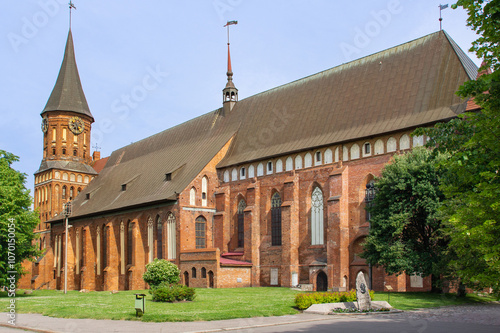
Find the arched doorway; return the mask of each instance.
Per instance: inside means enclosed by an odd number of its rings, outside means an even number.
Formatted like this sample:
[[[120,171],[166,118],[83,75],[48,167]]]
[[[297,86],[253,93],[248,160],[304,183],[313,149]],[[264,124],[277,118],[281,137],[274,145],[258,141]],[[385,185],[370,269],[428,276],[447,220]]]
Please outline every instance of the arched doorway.
[[[322,271],[318,273],[316,279],[316,291],[327,291],[328,287],[328,282],[326,274]]]
[[[186,270],[184,273],[184,283],[188,288],[189,286],[189,274]]]
[[[209,271],[208,274],[208,284],[209,288],[214,288],[214,275],[212,271]]]

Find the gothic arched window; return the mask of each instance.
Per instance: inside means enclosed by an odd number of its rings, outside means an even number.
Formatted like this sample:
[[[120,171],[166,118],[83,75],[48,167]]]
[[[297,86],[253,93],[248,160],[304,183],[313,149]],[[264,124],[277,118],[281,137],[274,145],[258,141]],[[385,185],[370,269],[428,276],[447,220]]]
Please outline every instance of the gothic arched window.
[[[196,243],[196,247],[197,249],[206,248],[206,219],[202,216],[198,216],[200,217],[196,218],[195,225]]]
[[[271,230],[272,246],[278,246],[282,244],[282,232],[281,209],[281,197],[277,191],[272,197],[271,204]]]
[[[244,200],[243,199],[239,201],[237,213],[238,224],[237,222],[238,230],[238,247],[240,248],[244,247],[244,209],[246,208],[246,204]]]
[[[128,265],[132,265],[133,263],[133,223],[129,221],[128,225],[127,236],[127,263]]]
[[[311,202],[311,245],[324,245],[324,225],[323,202],[323,196],[322,192],[318,186],[312,191]]]
[[[167,258],[170,259],[175,259],[176,257],[176,221],[175,216],[171,213],[170,213],[167,218],[167,239],[168,243],[167,248],[168,252],[167,253]]]
[[[157,216],[157,256],[155,256],[159,259],[163,259],[163,224],[160,216]]]
[[[102,267],[103,269],[107,267],[107,235],[108,237],[107,229],[106,225],[103,225],[102,231],[103,229],[102,236],[102,249],[101,253],[102,257]]]

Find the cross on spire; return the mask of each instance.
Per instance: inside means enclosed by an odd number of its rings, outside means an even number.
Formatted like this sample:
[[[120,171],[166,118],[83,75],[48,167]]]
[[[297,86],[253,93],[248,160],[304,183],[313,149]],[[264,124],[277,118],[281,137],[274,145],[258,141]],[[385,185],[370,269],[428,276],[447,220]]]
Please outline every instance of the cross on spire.
[[[102,148],[100,147],[99,147],[97,143],[92,147],[93,149],[94,147],[95,151],[98,151]]]
[[[73,9],[77,10],[76,9],[75,5],[73,4],[71,0],[70,1],[68,5],[69,5],[69,26],[71,30],[71,21],[72,13],[72,9]]]
[[[442,10],[446,9],[447,7],[448,9],[448,4],[442,5],[441,4],[437,7],[439,7],[440,13],[439,21],[440,23],[440,30],[442,30],[442,19],[443,21],[441,14]]]

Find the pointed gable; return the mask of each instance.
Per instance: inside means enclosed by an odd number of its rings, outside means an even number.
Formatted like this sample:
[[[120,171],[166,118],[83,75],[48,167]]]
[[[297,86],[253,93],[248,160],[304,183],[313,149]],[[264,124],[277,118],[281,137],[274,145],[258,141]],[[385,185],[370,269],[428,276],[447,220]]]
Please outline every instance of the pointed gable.
[[[55,86],[54,87],[42,114],[52,111],[69,111],[78,113],[90,117],[94,122],[94,119],[90,111],[81,83],[76,63],[75,56],[72,34],[71,29],[68,34],[64,57]]]

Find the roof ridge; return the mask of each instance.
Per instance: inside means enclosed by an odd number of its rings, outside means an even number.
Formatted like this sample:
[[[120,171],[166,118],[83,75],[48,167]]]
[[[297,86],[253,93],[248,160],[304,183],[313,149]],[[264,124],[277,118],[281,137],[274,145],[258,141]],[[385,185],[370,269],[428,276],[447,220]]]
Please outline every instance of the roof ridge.
[[[389,50],[397,48],[402,47],[408,44],[431,37],[433,35],[439,34],[439,30],[435,32],[431,33],[407,42],[405,42],[371,54],[333,67],[317,72],[281,85],[269,89],[255,94],[245,98],[239,101],[241,102],[247,99],[263,94],[269,93],[276,90],[281,89],[286,86],[288,86],[299,83],[301,81],[309,79],[314,76],[318,76],[321,74],[336,70],[340,70],[344,66],[352,65],[354,63],[359,62],[366,61],[367,58],[374,57]]]

